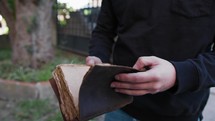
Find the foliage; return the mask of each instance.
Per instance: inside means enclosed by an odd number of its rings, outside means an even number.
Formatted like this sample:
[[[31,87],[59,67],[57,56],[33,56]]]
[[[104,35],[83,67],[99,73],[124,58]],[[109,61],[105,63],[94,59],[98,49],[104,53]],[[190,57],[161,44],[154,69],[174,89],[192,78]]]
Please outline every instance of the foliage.
[[[71,18],[70,17],[70,12],[74,11],[73,10],[72,8],[67,6],[67,4],[63,3],[57,3],[56,7],[57,6],[56,8],[58,12],[58,19],[59,25],[64,26],[67,24],[67,19]]]
[[[57,116],[53,116],[48,118],[48,121],[62,121],[62,118],[59,112],[53,112],[56,110],[55,107],[50,104],[48,100],[25,100],[20,102],[19,102],[16,109],[15,114],[16,120],[19,121],[38,121],[50,114],[57,114]]]
[[[15,17],[15,8],[16,10],[15,5],[15,0],[7,0],[8,5],[10,10],[13,14]]]
[[[67,12],[72,12],[73,10],[73,8],[69,7],[68,7],[66,3],[59,3],[58,1],[57,6],[57,8],[58,12],[62,14],[62,13]]]
[[[49,68],[44,68],[44,70],[37,70],[30,68],[25,68],[21,66],[20,67],[16,66],[13,65],[11,61],[6,61],[1,63],[0,72],[1,78],[10,80],[14,80],[28,82],[30,81],[31,82],[45,81],[49,79],[51,76],[51,69]]]
[[[0,49],[0,61],[10,59],[11,57],[11,50],[9,49]]]
[[[39,69],[33,69],[29,67],[16,66],[12,64],[11,60],[10,59],[10,53],[7,51],[3,51],[5,52],[0,51],[0,58],[3,58],[1,59],[0,60],[0,78],[6,79],[9,80],[14,80],[26,82],[35,82],[46,81],[49,79],[50,79],[52,72],[56,66],[56,65],[61,64],[75,63],[82,64],[84,63],[84,58],[80,56],[76,55],[66,52],[59,50],[58,50],[56,54],[56,58],[55,58],[49,63],[45,65]],[[1,54],[2,53],[4,54]]]
[[[56,112],[55,114],[47,119],[47,121],[63,121],[63,120],[62,116],[60,112]]]

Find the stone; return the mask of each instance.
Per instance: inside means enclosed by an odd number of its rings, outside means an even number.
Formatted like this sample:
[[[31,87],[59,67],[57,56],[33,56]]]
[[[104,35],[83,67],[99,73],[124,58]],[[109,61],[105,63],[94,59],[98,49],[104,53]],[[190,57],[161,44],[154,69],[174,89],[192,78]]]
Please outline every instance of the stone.
[[[0,98],[6,100],[19,100],[32,99],[36,99],[38,95],[38,93],[33,83],[21,82],[10,80],[1,80],[0,78]]]
[[[52,104],[53,103],[56,103],[57,101],[57,99],[51,86],[49,82],[39,82],[41,83],[37,83],[35,86],[37,90],[38,94],[38,98],[43,100],[46,99],[50,100]]]

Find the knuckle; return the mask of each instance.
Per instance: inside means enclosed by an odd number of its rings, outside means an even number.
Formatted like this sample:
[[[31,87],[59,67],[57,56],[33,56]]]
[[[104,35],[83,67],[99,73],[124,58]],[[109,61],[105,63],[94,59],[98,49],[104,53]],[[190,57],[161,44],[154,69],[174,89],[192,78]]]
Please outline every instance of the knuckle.
[[[159,83],[157,83],[153,85],[152,90],[155,91],[160,90],[161,86]]]
[[[159,81],[162,76],[163,75],[158,74],[160,73],[155,73],[153,79],[155,81]]]
[[[154,56],[149,56],[152,58],[157,58]]]
[[[144,61],[144,57],[139,57],[138,59],[139,63],[143,63]]]
[[[151,56],[152,59],[157,59],[159,58],[155,56]]]
[[[144,58],[142,56],[138,58],[138,60],[142,60]]]

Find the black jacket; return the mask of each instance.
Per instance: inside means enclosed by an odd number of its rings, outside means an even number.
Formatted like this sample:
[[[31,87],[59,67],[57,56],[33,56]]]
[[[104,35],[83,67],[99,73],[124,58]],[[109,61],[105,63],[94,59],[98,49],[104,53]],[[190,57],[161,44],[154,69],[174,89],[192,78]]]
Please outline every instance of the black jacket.
[[[125,107],[124,109],[127,113],[136,118],[145,121],[197,121],[197,119],[201,114],[204,107],[207,101],[209,93],[209,87],[215,86],[215,55],[213,43],[215,42],[214,38],[215,32],[215,0],[103,0],[103,1],[96,28],[93,32],[92,39],[90,43],[90,55],[96,56],[102,59],[103,62],[110,62],[111,54],[113,54],[113,64],[133,66],[139,56],[156,56],[168,60],[175,66],[177,75],[177,85],[173,88],[167,91],[153,95],[147,95],[136,97],[133,103]]]

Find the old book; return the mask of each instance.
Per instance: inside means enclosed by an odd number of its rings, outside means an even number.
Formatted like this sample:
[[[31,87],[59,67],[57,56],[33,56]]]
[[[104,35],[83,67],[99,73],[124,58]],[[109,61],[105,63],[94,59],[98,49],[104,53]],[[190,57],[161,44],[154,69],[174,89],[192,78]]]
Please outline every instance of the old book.
[[[136,72],[138,71],[130,67],[111,65],[107,65],[105,64],[92,66],[68,64],[63,64],[57,66],[53,73],[53,77],[50,82],[58,99],[61,112],[65,121],[86,121],[100,115],[120,108],[132,102],[133,98],[130,96],[117,93],[110,87],[111,82],[113,81],[116,74],[123,73],[127,73]]]

